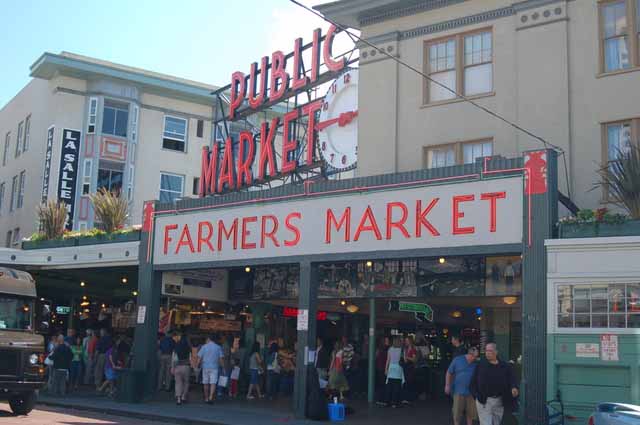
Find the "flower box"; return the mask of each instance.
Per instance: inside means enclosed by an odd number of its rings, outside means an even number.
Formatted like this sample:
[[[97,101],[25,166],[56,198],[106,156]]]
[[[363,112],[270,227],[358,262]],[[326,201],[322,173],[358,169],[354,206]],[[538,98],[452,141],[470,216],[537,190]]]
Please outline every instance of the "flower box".
[[[140,239],[140,231],[131,231],[133,232],[110,234],[112,235],[107,234],[101,235],[82,237],[78,238],[78,245],[82,246],[99,244],[124,242],[139,241]]]
[[[629,220],[623,223],[613,224],[602,222],[580,223],[559,223],[559,237],[564,239],[569,238],[607,237],[630,236],[640,236],[640,220]]]
[[[22,249],[24,250],[41,249],[54,248],[78,246],[78,238],[68,238],[66,239],[40,240],[32,241],[22,241]]]

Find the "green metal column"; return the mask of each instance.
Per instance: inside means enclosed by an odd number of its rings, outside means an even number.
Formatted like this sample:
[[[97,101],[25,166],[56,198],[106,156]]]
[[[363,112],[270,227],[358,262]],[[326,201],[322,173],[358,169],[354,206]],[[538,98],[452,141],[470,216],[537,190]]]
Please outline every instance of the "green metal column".
[[[376,304],[374,298],[369,298],[369,325],[368,370],[368,388],[367,397],[369,405],[375,403],[375,361],[376,339],[376,334],[375,330],[376,326]]]
[[[317,268],[308,261],[300,263],[300,276],[298,310],[299,312],[297,337],[297,350],[294,393],[294,411],[297,418],[301,419],[306,417],[307,404],[308,374],[309,369],[314,367],[314,363],[309,361],[309,351],[316,351],[316,345],[317,293]],[[307,315],[308,321],[306,324],[301,322],[300,318],[301,314]]]

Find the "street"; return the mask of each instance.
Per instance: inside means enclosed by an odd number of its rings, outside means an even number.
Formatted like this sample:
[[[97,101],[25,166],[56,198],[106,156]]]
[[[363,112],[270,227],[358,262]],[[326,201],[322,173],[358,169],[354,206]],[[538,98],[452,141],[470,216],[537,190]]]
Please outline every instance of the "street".
[[[102,414],[97,413],[43,406],[39,406],[27,416],[14,416],[11,412],[8,403],[0,403],[0,424],[41,425],[113,425],[151,425],[158,422]]]

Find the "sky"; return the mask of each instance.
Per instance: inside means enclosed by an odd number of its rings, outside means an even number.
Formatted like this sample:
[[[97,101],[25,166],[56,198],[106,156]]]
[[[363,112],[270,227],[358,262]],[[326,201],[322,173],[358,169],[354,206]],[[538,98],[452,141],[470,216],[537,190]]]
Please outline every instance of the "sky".
[[[295,38],[302,37],[305,43],[311,40],[313,29],[329,27],[323,20],[287,0],[127,0],[2,0],[1,5],[3,19],[0,28],[0,54],[3,62],[0,68],[0,109],[29,82],[29,67],[45,52],[58,53],[66,51],[207,83],[222,86],[230,82],[231,73],[238,70],[247,72],[251,63],[279,49],[286,53],[292,51]],[[328,0],[300,0],[304,4],[312,6]]]

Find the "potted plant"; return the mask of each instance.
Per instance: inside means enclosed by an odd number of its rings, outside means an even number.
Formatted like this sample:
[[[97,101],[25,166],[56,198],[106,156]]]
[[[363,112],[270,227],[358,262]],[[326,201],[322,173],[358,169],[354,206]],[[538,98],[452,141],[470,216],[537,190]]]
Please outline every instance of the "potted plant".
[[[53,247],[76,246],[77,240],[73,238],[65,238],[66,229],[67,211],[65,203],[49,200],[48,202],[38,206],[37,211],[38,218],[40,225],[40,231],[32,236],[29,240],[23,241],[22,245],[23,249],[48,248]]]

